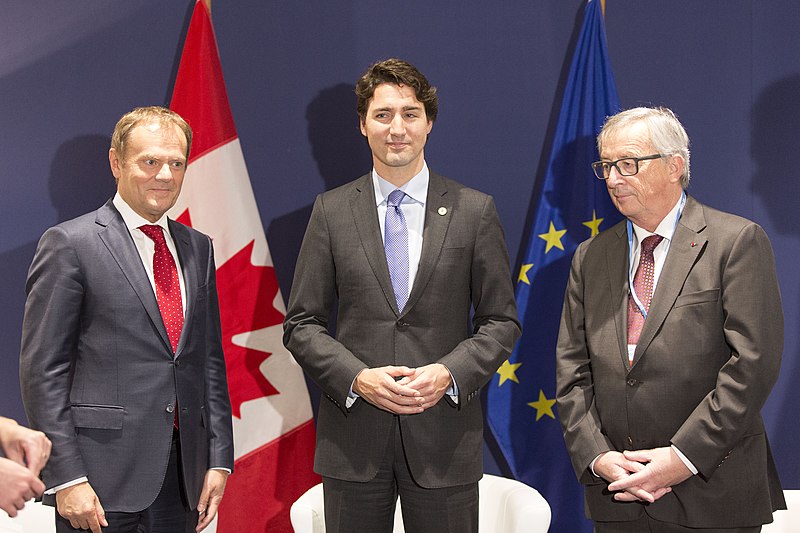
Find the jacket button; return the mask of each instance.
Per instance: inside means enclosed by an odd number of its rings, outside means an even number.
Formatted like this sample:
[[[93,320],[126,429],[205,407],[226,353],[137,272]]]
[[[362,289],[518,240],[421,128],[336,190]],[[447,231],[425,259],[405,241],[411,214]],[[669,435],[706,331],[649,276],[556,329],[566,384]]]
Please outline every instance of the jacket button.
[[[175,408],[173,404],[168,404],[166,407],[166,412],[171,413],[173,413]]]
[[[627,380],[627,385],[632,387],[637,385],[638,381],[636,379],[632,378]]]
[[[403,321],[397,321],[396,324],[397,328],[400,329],[404,329],[408,327],[409,325],[409,324]]]

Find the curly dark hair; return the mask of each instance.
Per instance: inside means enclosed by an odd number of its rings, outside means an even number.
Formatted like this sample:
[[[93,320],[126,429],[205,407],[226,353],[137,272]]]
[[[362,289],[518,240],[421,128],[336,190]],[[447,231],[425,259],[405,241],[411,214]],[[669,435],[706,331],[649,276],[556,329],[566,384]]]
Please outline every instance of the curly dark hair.
[[[365,122],[369,101],[373,96],[375,89],[382,84],[389,83],[412,87],[415,91],[416,97],[424,106],[427,118],[430,123],[435,121],[438,111],[438,98],[436,92],[436,87],[432,86],[421,72],[408,62],[395,58],[391,58],[376,63],[370,66],[356,83],[355,92],[357,96],[357,111],[362,123]]]

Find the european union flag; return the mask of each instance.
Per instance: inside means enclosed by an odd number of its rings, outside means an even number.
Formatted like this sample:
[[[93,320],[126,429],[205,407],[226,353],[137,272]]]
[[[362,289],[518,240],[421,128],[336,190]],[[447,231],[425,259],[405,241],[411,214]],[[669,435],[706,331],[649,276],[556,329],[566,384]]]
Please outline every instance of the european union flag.
[[[600,0],[589,0],[571,65],[553,138],[551,154],[538,195],[535,216],[516,282],[516,297],[523,335],[512,355],[499,369],[488,390],[488,420],[490,428],[515,478],[535,487],[547,500],[553,512],[551,531],[558,533],[591,532],[592,523],[584,518],[583,491],[575,476],[565,446],[555,407],[555,351],[562,305],[572,254],[579,243],[616,223],[621,217],[611,203],[604,182],[595,178],[590,164],[599,159],[594,141],[606,117],[619,111],[619,102],[608,56]]]

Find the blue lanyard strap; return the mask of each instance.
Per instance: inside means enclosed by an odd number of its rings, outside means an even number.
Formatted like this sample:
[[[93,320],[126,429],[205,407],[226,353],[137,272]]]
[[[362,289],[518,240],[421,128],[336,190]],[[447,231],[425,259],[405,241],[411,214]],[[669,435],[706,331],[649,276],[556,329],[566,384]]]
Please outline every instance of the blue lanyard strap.
[[[627,231],[629,255],[628,270],[628,280],[630,293],[637,307],[645,319],[647,318],[647,312],[639,298],[636,294],[633,281],[634,274],[632,271],[632,266],[634,258],[633,235],[633,227],[631,221],[627,220]],[[666,248],[664,252],[666,254],[674,236],[674,233],[686,202],[686,192],[682,191],[681,197],[673,228],[672,235],[667,239]]]

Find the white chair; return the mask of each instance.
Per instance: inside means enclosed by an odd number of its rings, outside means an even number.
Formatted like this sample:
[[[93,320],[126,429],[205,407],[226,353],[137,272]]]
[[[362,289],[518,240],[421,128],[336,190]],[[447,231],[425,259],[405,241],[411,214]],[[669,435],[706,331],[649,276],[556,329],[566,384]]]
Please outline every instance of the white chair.
[[[787,505],[787,510],[776,511],[773,515],[774,521],[770,524],[763,525],[762,533],[796,533],[800,528],[800,490],[783,490]]]
[[[38,502],[31,501],[26,503],[24,508],[19,512],[15,518],[10,518],[4,511],[0,510],[0,533],[48,533],[55,532],[55,523],[54,508],[50,506],[46,506]]]
[[[518,481],[496,476],[485,474],[479,483],[479,531],[485,533],[547,533],[551,518],[551,511],[547,502],[535,489]],[[292,505],[290,515],[294,533],[325,533],[323,496],[322,485],[318,484],[307,491]],[[394,533],[405,533],[402,520],[401,508],[399,503],[395,513]]]

